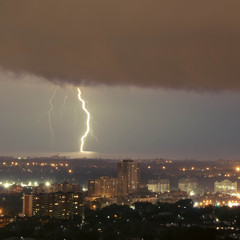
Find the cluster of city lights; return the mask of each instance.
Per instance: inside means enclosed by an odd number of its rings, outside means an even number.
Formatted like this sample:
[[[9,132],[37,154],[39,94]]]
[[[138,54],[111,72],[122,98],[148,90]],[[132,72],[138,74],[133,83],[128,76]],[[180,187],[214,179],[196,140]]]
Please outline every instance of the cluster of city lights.
[[[60,168],[58,167],[63,167],[64,169],[64,167],[68,168],[69,166],[69,164],[67,163],[49,163],[43,162],[45,163],[32,162],[29,162],[22,164],[28,167],[33,166],[39,166],[44,167],[49,166],[55,168],[57,170]],[[15,167],[23,165],[17,162],[11,162],[9,165],[5,162],[4,162],[1,164],[5,167]],[[72,173],[73,172],[72,169],[68,169],[68,173]],[[32,170],[28,168],[27,170],[28,172],[32,172]],[[24,169],[23,169],[24,171],[26,170]]]
[[[30,162],[32,163],[28,162],[24,164],[21,164],[17,162],[11,162],[10,165],[9,165],[5,162],[3,162],[2,165],[4,166],[15,166],[24,165],[26,164],[28,166],[32,165],[33,166],[49,166],[56,167],[60,166],[63,167],[67,167],[70,165],[67,163],[48,163],[44,162],[46,163]]]
[[[9,188],[14,185],[19,185],[23,187],[32,187],[36,186],[35,187],[39,186],[39,183],[36,181],[29,181],[28,183],[24,183],[22,182],[18,184],[15,182],[11,182],[7,181],[5,182],[0,182],[0,186],[2,186],[7,189],[8,188]],[[47,181],[43,184],[48,187],[52,185],[51,184],[49,181]]]
[[[223,206],[227,206],[231,208],[234,207],[240,206],[240,205],[239,201],[233,200],[219,202],[221,201],[219,201],[214,204],[213,204],[213,200],[204,200],[200,202],[196,202],[194,203],[194,207],[203,207],[211,205],[214,205],[217,207]]]

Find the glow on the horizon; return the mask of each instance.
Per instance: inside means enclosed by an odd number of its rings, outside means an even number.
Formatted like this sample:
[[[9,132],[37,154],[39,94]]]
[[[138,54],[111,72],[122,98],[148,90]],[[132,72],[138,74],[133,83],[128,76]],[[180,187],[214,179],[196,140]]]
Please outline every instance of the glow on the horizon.
[[[86,114],[87,116],[86,126],[87,128],[84,134],[81,138],[81,141],[80,152],[84,153],[82,152],[84,152],[83,148],[84,148],[85,139],[88,135],[90,131],[90,114],[88,110],[86,109],[86,105],[84,100],[83,100],[81,96],[81,91],[79,87],[78,89],[78,98],[79,100],[82,104],[82,108]]]

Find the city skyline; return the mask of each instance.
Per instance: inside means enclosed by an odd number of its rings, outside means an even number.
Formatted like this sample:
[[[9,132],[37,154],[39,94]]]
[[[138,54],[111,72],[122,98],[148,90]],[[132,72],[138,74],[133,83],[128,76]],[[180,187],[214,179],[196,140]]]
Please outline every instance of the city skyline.
[[[240,58],[240,1],[213,0],[209,1],[175,0],[170,1],[156,0],[123,0],[119,1],[99,0],[0,0],[0,204],[0,239],[10,239],[107,240],[204,240],[231,240],[240,239]]]

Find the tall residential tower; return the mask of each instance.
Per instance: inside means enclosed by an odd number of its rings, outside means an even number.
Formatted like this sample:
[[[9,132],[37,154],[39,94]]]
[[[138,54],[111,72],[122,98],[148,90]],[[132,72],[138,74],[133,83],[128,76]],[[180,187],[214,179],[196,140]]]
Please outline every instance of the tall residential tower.
[[[134,193],[136,193],[139,191],[140,179],[140,164],[131,160],[123,160],[119,163],[118,164],[118,194],[123,196],[126,195]]]

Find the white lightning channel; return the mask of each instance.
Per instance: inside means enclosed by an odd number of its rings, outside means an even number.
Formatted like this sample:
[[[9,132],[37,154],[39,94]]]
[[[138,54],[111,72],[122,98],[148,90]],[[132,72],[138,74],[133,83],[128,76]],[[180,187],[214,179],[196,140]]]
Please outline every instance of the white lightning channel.
[[[47,111],[49,124],[51,135],[52,139],[54,137],[54,133],[52,125],[51,114],[54,108],[53,106],[53,102],[52,104],[54,97],[55,99],[56,92],[58,88],[59,87],[56,87],[51,96],[49,102],[50,108],[48,112]]]
[[[90,114],[88,110],[86,109],[86,105],[84,100],[83,100],[81,96],[81,91],[79,87],[78,90],[78,98],[79,100],[82,104],[82,108],[86,114],[87,116],[86,127],[87,127],[86,131],[82,137],[81,136],[81,141],[80,152],[84,152],[83,149],[85,141],[85,139],[88,135],[90,131]]]

